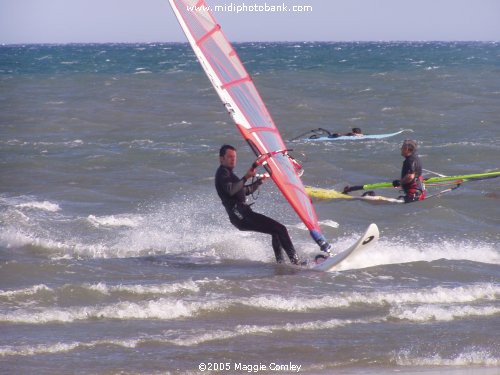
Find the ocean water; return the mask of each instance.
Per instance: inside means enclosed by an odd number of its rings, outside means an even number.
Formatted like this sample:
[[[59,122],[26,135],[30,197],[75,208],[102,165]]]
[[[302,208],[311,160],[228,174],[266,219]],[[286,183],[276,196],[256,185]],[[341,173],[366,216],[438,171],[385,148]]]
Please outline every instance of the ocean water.
[[[218,147],[227,142],[239,149],[238,174],[243,174],[254,158],[231,121],[187,44],[141,44],[137,45],[35,45],[0,47],[0,374],[139,374],[223,373],[274,373],[278,364],[285,373],[324,374],[402,373],[499,374],[500,366],[500,179],[470,182],[448,194],[412,205],[373,205],[357,201],[314,203],[325,234],[337,250],[348,247],[371,221],[379,224],[381,239],[366,255],[350,259],[337,272],[321,273],[274,264],[269,236],[236,231],[230,224],[216,194],[213,177],[218,164]],[[285,140],[319,126],[339,133],[358,126],[371,135],[412,128],[413,132],[382,140],[315,143],[286,142],[305,169],[305,184],[342,190],[342,186],[393,180],[399,176],[402,160],[398,147],[407,136],[418,140],[424,168],[450,175],[500,170],[500,43],[248,43],[235,45]],[[265,182],[253,208],[286,224],[301,257],[311,258],[318,252],[307,231],[271,182]],[[378,192],[397,197],[396,190]]]

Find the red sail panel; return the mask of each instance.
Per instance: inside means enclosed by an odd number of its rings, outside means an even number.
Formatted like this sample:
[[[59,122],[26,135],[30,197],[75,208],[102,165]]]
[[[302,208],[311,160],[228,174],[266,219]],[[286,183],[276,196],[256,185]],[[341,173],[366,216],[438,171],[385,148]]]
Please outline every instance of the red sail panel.
[[[244,138],[248,141],[257,155],[273,153],[272,157],[267,160],[272,179],[309,230],[322,238],[314,208],[310,199],[307,194],[294,166],[288,156],[274,152],[287,149],[267,109],[250,77],[232,46],[228,41],[218,25],[204,0],[169,0],[192,47],[204,69]]]

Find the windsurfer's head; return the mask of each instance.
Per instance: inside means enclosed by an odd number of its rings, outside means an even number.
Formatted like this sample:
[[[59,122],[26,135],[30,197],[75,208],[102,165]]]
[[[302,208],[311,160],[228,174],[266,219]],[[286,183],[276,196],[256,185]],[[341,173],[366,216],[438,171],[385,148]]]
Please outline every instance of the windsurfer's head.
[[[355,134],[362,134],[362,130],[361,129],[356,127],[357,128],[352,128],[352,133]]]
[[[401,147],[401,154],[406,157],[407,156],[411,155],[413,153],[417,150],[417,142],[414,140],[404,140],[404,141]]]
[[[221,147],[219,152],[220,164],[225,167],[232,169],[236,166],[237,156],[236,150],[233,146],[225,144]]]

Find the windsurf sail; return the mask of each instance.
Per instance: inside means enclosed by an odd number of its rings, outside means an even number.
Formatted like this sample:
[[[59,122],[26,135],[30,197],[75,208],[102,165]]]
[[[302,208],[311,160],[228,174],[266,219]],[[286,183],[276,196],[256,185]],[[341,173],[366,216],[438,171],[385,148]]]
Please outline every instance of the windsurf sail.
[[[310,197],[320,200],[359,200],[368,202],[374,204],[399,203],[404,203],[404,200],[376,195],[355,196],[346,194],[333,189],[329,189],[307,186],[305,186],[306,191]]]
[[[426,185],[437,184],[448,182],[452,183],[455,182],[459,184],[469,181],[475,181],[489,179],[493,178],[500,177],[500,171],[494,171],[490,172],[474,174],[451,176],[442,176],[426,178],[424,180]],[[369,190],[381,188],[393,188],[392,182],[382,182],[380,183],[366,184],[357,186],[353,186],[349,187],[348,191],[363,190]]]
[[[258,92],[250,76],[241,62],[236,52],[222,31],[204,0],[169,0],[173,10],[194,52],[215,89],[235,123],[238,129],[253,151],[256,156],[267,155],[265,168],[281,192],[309,230],[311,235],[323,251],[330,247],[321,232],[315,211],[310,198],[307,194],[298,173],[296,163],[289,157],[287,149],[277,128]]]

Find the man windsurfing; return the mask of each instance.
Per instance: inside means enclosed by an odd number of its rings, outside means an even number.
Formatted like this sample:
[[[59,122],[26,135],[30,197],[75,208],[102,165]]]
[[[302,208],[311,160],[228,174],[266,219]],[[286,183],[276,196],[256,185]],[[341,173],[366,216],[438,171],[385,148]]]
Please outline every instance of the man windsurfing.
[[[215,179],[215,186],[218,194],[229,216],[230,222],[238,229],[244,231],[253,231],[272,235],[272,245],[277,263],[284,262],[282,251],[284,249],[292,264],[301,264],[287,230],[285,226],[274,220],[264,215],[254,212],[246,202],[246,196],[256,192],[266,177],[259,178],[251,184],[245,185],[246,181],[256,175],[256,163],[247,171],[243,178],[236,176],[233,171],[236,166],[237,160],[237,153],[235,147],[228,145],[224,145],[220,148],[219,155],[220,165],[216,172]]]

